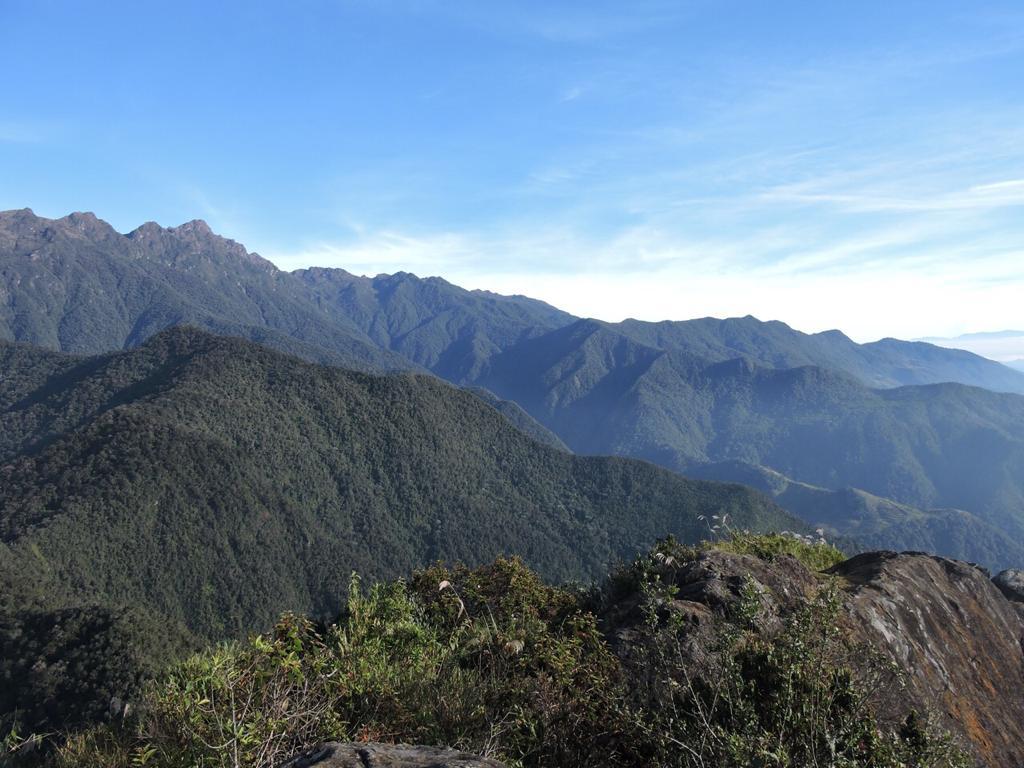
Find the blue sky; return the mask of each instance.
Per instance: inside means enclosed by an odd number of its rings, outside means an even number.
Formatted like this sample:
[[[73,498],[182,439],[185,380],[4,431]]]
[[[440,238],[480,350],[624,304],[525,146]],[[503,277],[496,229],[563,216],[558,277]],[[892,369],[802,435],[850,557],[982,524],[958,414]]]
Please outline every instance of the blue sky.
[[[278,3],[103,3],[0,0],[0,65],[7,74],[0,110],[0,209],[30,207],[46,217],[90,209],[125,232],[150,219],[169,226],[197,217],[288,269],[317,263],[369,274],[402,270],[443,276],[465,286],[538,296],[579,314],[617,320],[753,314],[811,331],[839,326],[856,338],[935,336],[1024,326],[1024,4],[1013,2],[900,1],[506,2],[499,0],[362,0]]]

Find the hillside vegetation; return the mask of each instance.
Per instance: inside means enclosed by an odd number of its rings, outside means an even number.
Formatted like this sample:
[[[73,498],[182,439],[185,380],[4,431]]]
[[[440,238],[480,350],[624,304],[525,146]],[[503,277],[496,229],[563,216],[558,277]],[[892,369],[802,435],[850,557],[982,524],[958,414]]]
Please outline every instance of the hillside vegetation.
[[[958,509],[919,509],[854,488],[829,489],[795,481],[767,468],[738,461],[692,464],[683,469],[684,475],[696,478],[739,483],[767,493],[783,507],[816,529],[822,529],[830,539],[842,539],[847,550],[892,549],[899,551],[955,552],[960,559],[981,564],[996,573],[1007,564],[1024,563],[1024,542],[974,514]]]
[[[871,389],[849,375],[818,367],[777,370],[742,359],[713,363],[686,353],[662,351],[640,345],[601,323],[587,321],[529,342],[497,359],[482,383],[500,396],[516,401],[578,452],[638,456],[684,472],[706,463],[738,462],[766,467],[798,482],[833,490],[852,487],[919,509],[951,508],[969,511],[1015,540],[1024,535],[1024,398],[955,384]],[[940,550],[965,557],[964,550]]]
[[[840,630],[841,597],[829,581],[820,582],[792,554],[813,565],[835,561],[829,548],[782,537],[764,541],[745,535],[742,539],[691,548],[667,541],[588,591],[549,586],[517,559],[502,559],[475,569],[434,567],[367,589],[354,578],[340,620],[326,627],[286,614],[269,634],[208,650],[178,665],[147,686],[137,717],[67,735],[49,758],[53,766],[245,766],[270,768],[309,745],[328,739],[446,744],[500,759],[513,767],[762,765],[951,768],[970,765],[969,758],[920,711],[909,711],[893,723],[884,702],[901,691],[898,678],[881,673],[880,657],[853,643]],[[720,546],[741,554],[725,555],[722,564],[750,562],[750,551],[762,560],[757,574],[789,573],[807,585],[807,594],[780,603],[750,576],[713,612],[675,599],[689,570]],[[687,611],[704,610],[696,624]]]
[[[515,553],[554,581],[594,579],[611,560],[640,551],[666,531],[692,542],[707,532],[703,517],[729,513],[739,525],[761,530],[797,527],[799,523],[759,493],[734,485],[687,480],[649,464],[627,459],[580,457],[537,443],[477,397],[427,376],[376,376],[313,365],[242,340],[179,327],[160,334],[135,351],[91,358],[73,358],[11,345],[0,347],[5,374],[0,398],[0,607],[47,609],[96,602],[113,607],[137,606],[200,638],[219,639],[266,627],[285,609],[329,617],[341,607],[351,569],[371,580],[395,576],[437,559],[475,563]]]

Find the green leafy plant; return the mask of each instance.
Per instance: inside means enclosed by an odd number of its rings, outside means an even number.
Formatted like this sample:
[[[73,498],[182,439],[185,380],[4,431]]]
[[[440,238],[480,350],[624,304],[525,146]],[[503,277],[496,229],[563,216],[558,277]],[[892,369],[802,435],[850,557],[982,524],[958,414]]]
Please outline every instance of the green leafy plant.
[[[641,565],[645,628],[634,649],[633,706],[644,715],[642,719],[651,764],[696,768],[711,766],[785,766],[806,768],[901,767],[965,768],[971,763],[949,738],[920,716],[911,715],[912,729],[889,730],[878,719],[875,708],[881,694],[903,684],[898,669],[868,649],[852,645],[839,627],[839,594],[831,583],[780,619],[777,626],[765,615],[761,589],[748,578],[727,615],[716,622],[705,644],[693,643],[693,629],[681,613],[665,612],[662,607],[676,593],[671,581]],[[780,554],[779,537],[765,537],[759,542],[744,534],[735,550],[767,557]],[[653,558],[662,567],[673,555]],[[781,553],[793,554],[788,543]]]
[[[724,615],[704,610],[696,624],[678,599],[676,577],[707,551],[665,540],[652,552],[614,573],[600,592],[550,586],[517,559],[501,559],[480,568],[434,566],[403,580],[378,583],[367,589],[353,575],[344,612],[335,623],[325,627],[294,615],[283,616],[272,632],[196,654],[147,687],[134,718],[70,734],[50,757],[55,768],[151,766],[157,768],[270,768],[301,749],[322,740],[397,741],[448,745],[501,759],[511,766],[769,766],[853,768],[957,768],[968,765],[950,740],[917,715],[895,728],[877,717],[877,691],[900,684],[898,671],[877,661],[864,668],[863,651],[848,644],[838,622],[839,595],[828,585],[784,614],[767,613],[765,589],[748,578]],[[607,617],[625,616],[618,626]],[[763,551],[776,553],[770,540]]]

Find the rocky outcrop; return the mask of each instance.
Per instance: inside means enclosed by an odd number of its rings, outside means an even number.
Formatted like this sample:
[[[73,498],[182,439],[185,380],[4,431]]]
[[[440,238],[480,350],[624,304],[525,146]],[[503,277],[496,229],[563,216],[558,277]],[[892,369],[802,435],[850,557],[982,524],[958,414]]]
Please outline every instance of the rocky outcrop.
[[[661,578],[671,578],[675,588],[672,599],[664,599],[658,611],[665,619],[673,615],[687,629],[680,651],[690,665],[705,665],[716,638],[716,620],[737,603],[746,584],[754,583],[760,597],[759,628],[770,632],[802,598],[810,597],[831,577],[842,593],[844,624],[853,643],[865,650],[856,654],[866,678],[879,675],[887,658],[904,673],[906,688],[879,681],[874,704],[883,720],[898,725],[912,712],[933,716],[986,768],[1022,768],[1024,764],[1024,604],[1008,600],[980,566],[919,553],[870,552],[853,557],[822,574],[815,574],[791,556],[781,556],[770,562],[751,556],[712,550],[666,569]],[[643,637],[640,596],[630,594],[605,607],[602,618],[613,650],[626,665],[645,663],[634,650]]]
[[[784,556],[772,562],[750,555],[710,550],[700,554],[695,560],[678,563],[663,561],[671,567],[672,580],[676,589],[675,598],[665,608],[680,608],[687,603],[700,613],[710,615],[724,613],[739,598],[747,580],[752,580],[761,587],[765,597],[768,621],[773,621],[779,611],[794,606],[797,601],[812,596],[818,587],[818,579],[794,557]],[[623,627],[638,623],[641,600],[640,594],[633,594],[611,606],[603,619],[608,627]]]
[[[999,573],[992,581],[1008,599],[1020,603],[1024,603],[1024,570],[1014,569],[1008,569]]]
[[[286,762],[279,768],[504,768],[503,764],[491,759],[437,747],[369,743],[363,744],[328,742]]]
[[[973,565],[919,553],[872,552],[859,555],[831,569],[845,588],[851,631],[874,648],[888,655],[906,674],[907,687],[891,715],[898,717],[911,710],[936,712],[950,731],[959,736],[984,765],[994,768],[1019,768],[1024,765],[1024,614],[999,591],[984,571]]]
[[[769,630],[779,625],[782,615],[802,600],[811,597],[819,587],[817,578],[795,558],[786,556],[770,562],[754,556],[711,550],[699,555],[695,560],[679,563],[663,561],[669,567],[663,576],[671,575],[675,592],[674,597],[663,601],[658,612],[663,620],[672,616],[687,628],[685,646],[681,649],[690,664],[703,665],[707,658],[707,649],[714,644],[716,635],[715,619],[728,612],[739,599],[746,584],[751,580],[758,586],[761,601],[760,622]],[[636,593],[622,597],[604,608],[601,618],[613,651],[626,664],[644,664],[644,659],[634,660],[638,643],[645,637],[642,594]]]

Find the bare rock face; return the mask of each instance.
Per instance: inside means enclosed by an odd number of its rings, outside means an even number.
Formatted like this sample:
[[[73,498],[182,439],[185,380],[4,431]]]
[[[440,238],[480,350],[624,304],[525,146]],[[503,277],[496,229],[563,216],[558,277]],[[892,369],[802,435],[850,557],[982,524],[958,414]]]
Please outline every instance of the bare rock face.
[[[1016,569],[1007,569],[998,574],[993,580],[994,584],[999,588],[1008,599],[1020,603],[1024,603],[1024,570]]]
[[[944,721],[943,725],[962,739],[983,765],[993,768],[1019,768],[1024,765],[1024,611],[1007,599],[980,568],[961,562],[919,553],[874,552],[862,554],[834,567],[830,572],[841,578],[848,595],[847,605],[852,633],[892,658],[907,674],[907,691],[897,708],[936,712]],[[888,714],[898,718],[904,712],[894,711]]]
[[[494,760],[442,748],[419,746],[369,743],[363,744],[328,742],[288,761],[279,768],[504,768],[503,764]]]
[[[679,598],[700,602],[717,611],[722,611],[738,598],[747,580],[751,579],[773,597],[772,601],[782,608],[790,608],[797,602],[813,595],[818,585],[817,580],[798,560],[789,556],[783,556],[770,563],[751,555],[742,555],[713,550],[702,554],[697,560],[680,568],[676,577]]]

